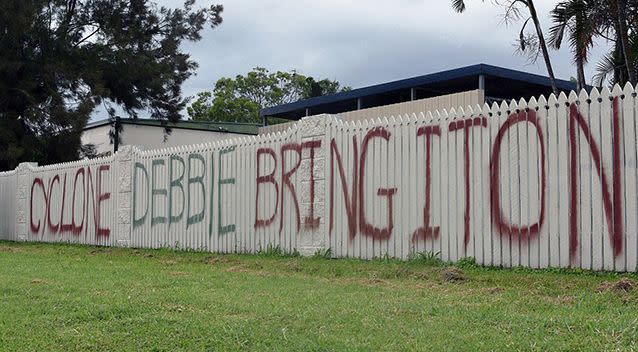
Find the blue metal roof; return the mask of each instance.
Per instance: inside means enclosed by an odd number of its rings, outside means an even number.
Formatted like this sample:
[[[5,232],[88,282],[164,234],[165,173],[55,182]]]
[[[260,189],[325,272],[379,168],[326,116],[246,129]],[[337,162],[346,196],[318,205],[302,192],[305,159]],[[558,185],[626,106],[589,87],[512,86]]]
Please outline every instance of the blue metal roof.
[[[478,64],[470,66],[440,72],[356,89],[349,91],[318,97],[303,100],[287,104],[264,108],[260,112],[260,116],[275,116],[295,111],[348,100],[354,100],[375,95],[390,93],[400,90],[450,81],[458,79],[481,75],[488,77],[494,77],[512,81],[518,81],[532,85],[551,87],[549,77],[485,64]],[[572,82],[564,80],[556,80],[557,88],[562,91],[576,90],[576,84]]]

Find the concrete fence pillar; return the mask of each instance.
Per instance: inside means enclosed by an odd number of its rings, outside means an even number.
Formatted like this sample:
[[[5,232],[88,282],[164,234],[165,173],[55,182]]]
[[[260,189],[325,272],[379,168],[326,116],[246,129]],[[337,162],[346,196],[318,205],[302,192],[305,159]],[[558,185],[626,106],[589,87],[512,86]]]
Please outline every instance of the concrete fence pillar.
[[[29,186],[31,183],[31,170],[39,165],[37,163],[29,162],[24,162],[19,164],[16,170],[17,183],[16,198],[16,220],[15,225],[14,240],[23,241],[28,240],[28,235],[29,227],[28,221],[30,213],[29,205]]]
[[[115,155],[115,165],[117,172],[116,199],[117,197],[117,221],[116,225],[117,245],[124,247],[130,246],[132,229],[132,178],[133,148],[130,146],[121,146]]]
[[[302,145],[302,159],[299,170],[301,181],[300,199],[301,223],[300,236],[298,250],[303,255],[312,255],[318,250],[323,250],[329,245],[325,235],[326,225],[326,208],[325,204],[326,176],[326,156],[329,145],[326,139],[326,122],[329,115],[322,115],[303,119],[299,122]]]

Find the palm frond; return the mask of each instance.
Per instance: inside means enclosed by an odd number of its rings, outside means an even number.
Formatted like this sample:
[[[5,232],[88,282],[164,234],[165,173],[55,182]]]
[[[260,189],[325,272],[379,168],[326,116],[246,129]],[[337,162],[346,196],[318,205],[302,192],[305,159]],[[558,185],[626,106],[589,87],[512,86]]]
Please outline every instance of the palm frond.
[[[603,86],[609,75],[613,74],[616,68],[616,61],[614,56],[614,52],[610,52],[603,57],[598,63],[596,67],[596,73],[592,79],[594,84],[599,87]]]
[[[464,0],[452,0],[452,7],[456,12],[461,13],[465,11],[466,7]]]
[[[549,42],[550,46],[558,50],[561,47],[564,35],[570,21],[571,17],[568,15],[566,6],[568,6],[567,2],[560,2],[551,12],[551,16],[553,25],[550,27],[549,34]]]

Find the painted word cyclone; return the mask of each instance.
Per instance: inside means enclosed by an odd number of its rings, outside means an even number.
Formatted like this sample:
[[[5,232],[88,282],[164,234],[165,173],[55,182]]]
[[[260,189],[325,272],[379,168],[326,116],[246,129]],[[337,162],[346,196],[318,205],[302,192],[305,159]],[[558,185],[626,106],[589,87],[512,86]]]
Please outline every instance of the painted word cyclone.
[[[89,216],[93,217],[95,237],[108,237],[111,229],[102,227],[101,216],[102,203],[110,201],[111,193],[103,189],[103,179],[110,170],[110,165],[106,164],[98,166],[92,170],[90,166],[77,168],[74,172],[55,173],[50,178],[34,177],[31,185],[29,198],[30,230],[33,234],[44,233],[48,227],[48,232],[55,234],[71,233],[78,236],[83,232],[87,237],[89,229]],[[61,202],[59,213],[52,212],[53,202]],[[39,214],[37,207],[40,207],[41,214]],[[95,172],[95,180],[91,174]]]
[[[352,136],[350,171],[344,164],[344,154],[333,137],[326,146],[318,139],[297,143],[285,143],[277,150],[271,147],[257,148],[254,160],[256,166],[254,203],[255,213],[253,228],[260,229],[278,225],[279,234],[283,231],[285,211],[292,212],[298,233],[302,227],[313,230],[319,227],[322,214],[315,212],[316,184],[314,170],[316,151],[322,148],[329,150],[329,234],[334,230],[335,194],[340,187],[346,212],[348,237],[351,241],[359,234],[382,241],[392,237],[395,221],[394,198],[401,190],[394,186],[376,189],[377,199],[385,204],[385,219],[371,219],[366,213],[364,204],[372,202],[366,196],[366,167],[372,160],[367,157],[372,141],[389,142],[394,137],[386,127],[376,127],[366,131],[360,143],[356,136]],[[233,233],[236,229],[235,223],[223,223],[223,212],[238,211],[222,207],[224,192],[235,186],[238,177],[250,177],[244,173],[229,176],[223,168],[223,160],[233,157],[236,147],[232,146],[217,152],[217,174],[215,178],[215,152],[211,152],[209,166],[204,155],[197,153],[152,159],[149,170],[142,162],[135,162],[133,170],[132,228],[150,223],[151,227],[161,224],[185,223],[186,229],[205,220],[208,225],[208,235]],[[547,179],[543,130],[535,109],[527,109],[511,113],[499,128],[491,146],[489,167],[490,210],[492,223],[500,235],[516,235],[523,239],[537,236],[545,221]],[[110,174],[110,166],[105,164],[52,175],[48,178],[34,177],[30,189],[30,231],[34,234],[43,233],[47,227],[50,233],[88,234],[88,220],[92,217],[96,237],[110,236],[110,229],[102,225],[100,208],[111,199],[111,192],[102,188],[102,180]],[[574,255],[578,246],[578,197],[579,179],[576,175],[579,161],[579,140],[587,143],[596,174],[600,181],[604,214],[614,255],[622,253],[624,238],[620,146],[619,97],[612,102],[611,170],[604,168],[599,144],[576,104],[570,104],[568,117],[569,157],[569,241],[570,255]],[[527,225],[513,224],[501,208],[501,189],[500,184],[502,143],[507,131],[518,124],[529,124],[536,132],[540,147],[539,162],[540,207],[534,222]],[[432,223],[432,144],[443,132],[463,134],[464,199],[463,204],[463,242],[466,247],[471,237],[470,220],[472,203],[471,152],[470,134],[472,129],[487,129],[492,120],[483,116],[456,120],[445,126],[433,124],[418,127],[413,137],[425,144],[425,156],[418,164],[425,168],[425,191],[420,202],[423,206],[421,225],[410,231],[412,241],[439,238],[441,227]],[[292,180],[299,168],[304,150],[310,154],[310,200],[308,209],[300,209],[297,191]],[[275,195],[268,215],[260,207],[260,197],[267,191]],[[51,202],[61,201],[59,213],[52,211]],[[164,203],[165,212],[156,211],[155,204]],[[267,162],[274,167],[266,171],[263,166]],[[291,206],[285,207],[286,198],[293,200]],[[348,183],[347,171],[352,176]],[[213,214],[214,205],[219,212]],[[217,196],[212,194],[217,186]]]

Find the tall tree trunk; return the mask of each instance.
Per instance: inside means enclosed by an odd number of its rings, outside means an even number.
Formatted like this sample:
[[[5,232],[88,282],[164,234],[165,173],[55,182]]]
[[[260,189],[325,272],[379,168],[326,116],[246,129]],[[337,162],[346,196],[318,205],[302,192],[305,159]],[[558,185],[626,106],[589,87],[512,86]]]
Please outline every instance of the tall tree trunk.
[[[621,46],[621,53],[624,59],[624,63],[626,67],[629,81],[635,85],[637,82],[635,73],[631,64],[629,49],[626,16],[625,12],[627,8],[625,0],[616,0],[617,8],[619,37]],[[618,83],[624,83],[623,81]]]
[[[621,84],[621,82],[627,82],[628,78],[627,67],[625,66],[623,53],[622,52],[620,41],[620,32],[618,29],[618,22],[616,21],[614,22],[615,34],[615,43],[613,52],[614,68],[614,82]]]
[[[584,70],[584,63],[581,55],[577,55],[576,59],[577,71],[577,89],[579,94],[581,92],[580,91],[586,87],[586,82]]]
[[[542,51],[543,57],[546,65],[551,86],[553,91],[557,97],[559,93],[556,84],[554,72],[552,67],[548,49],[543,33],[533,0],[526,0],[530,13],[532,19],[534,23],[539,41],[539,45]]]

